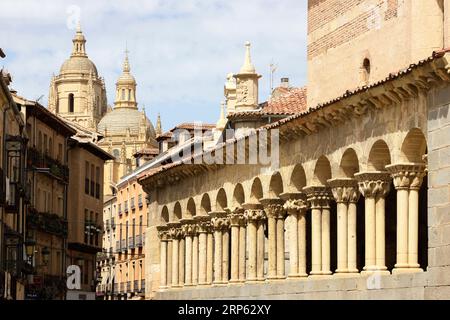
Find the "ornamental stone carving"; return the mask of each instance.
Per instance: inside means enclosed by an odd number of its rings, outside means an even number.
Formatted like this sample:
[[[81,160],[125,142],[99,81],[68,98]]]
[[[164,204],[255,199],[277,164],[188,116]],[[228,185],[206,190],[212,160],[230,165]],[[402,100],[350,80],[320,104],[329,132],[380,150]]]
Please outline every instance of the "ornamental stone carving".
[[[231,227],[235,227],[244,226],[246,222],[246,219],[244,215],[244,209],[239,207],[238,208],[230,209],[225,210],[227,211],[227,212]]]
[[[419,190],[421,186],[426,173],[426,164],[396,164],[392,165],[386,166],[386,169],[392,176],[395,188],[399,190],[407,190],[411,189],[415,190]]]
[[[159,237],[161,241],[168,241],[170,237],[170,232],[169,234],[170,228],[168,226],[164,225],[162,226],[157,226],[158,236]]]
[[[359,190],[364,197],[367,198],[385,197],[390,191],[391,177],[388,172],[368,172],[364,173],[355,174],[355,178],[357,179],[358,183]]]
[[[185,236],[195,236],[197,233],[197,225],[195,224],[195,220],[191,219],[183,219],[179,222],[183,223],[181,228],[184,235]]]
[[[328,183],[331,188],[332,193],[337,203],[357,203],[359,199],[360,195],[358,188],[358,184],[357,180],[353,179],[333,179],[328,181]]]
[[[214,231],[223,231],[228,229],[230,225],[230,222],[228,217],[227,216],[226,212],[213,212],[215,213],[211,213],[212,218],[211,220],[211,224]]]
[[[329,203],[333,198],[332,199],[332,194],[330,188],[323,186],[308,186],[303,189],[307,196],[307,201],[309,202],[312,209],[323,208],[327,208],[329,207]]]
[[[197,216],[193,218],[196,221],[197,225],[197,229],[198,233],[209,233],[212,231],[211,218],[208,216]]]
[[[249,222],[256,222],[261,221],[266,219],[266,215],[263,209],[246,209],[244,215],[245,219]]]

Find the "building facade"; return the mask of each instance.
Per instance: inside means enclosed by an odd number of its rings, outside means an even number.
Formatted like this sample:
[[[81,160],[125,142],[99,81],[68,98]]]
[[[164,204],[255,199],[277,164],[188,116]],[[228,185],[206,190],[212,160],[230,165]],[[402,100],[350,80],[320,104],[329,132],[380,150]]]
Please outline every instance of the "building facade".
[[[25,123],[18,107],[14,101],[9,88],[11,81],[11,75],[4,68],[0,72],[0,177],[0,294],[0,300],[8,300],[15,299],[20,300],[25,298],[25,289],[27,276],[33,272],[28,259],[25,245],[27,241],[26,228],[26,214],[29,203],[29,195],[26,191],[26,148],[28,139],[25,128]],[[0,48],[0,57],[6,56]]]
[[[234,117],[229,117],[229,126],[240,130],[239,137],[196,156],[217,156],[245,160],[239,164],[190,164],[180,161],[142,172],[138,178],[149,198],[149,207],[146,254],[146,299],[278,298],[288,299],[446,299],[450,292],[448,255],[450,248],[448,233],[449,192],[448,159],[450,124],[448,109],[450,104],[450,56],[447,38],[450,22],[447,1],[358,1],[310,0],[308,4],[309,15],[307,104],[291,95],[277,101],[277,110],[294,110],[294,115],[263,125],[246,120],[236,125]],[[255,70],[246,63],[236,77],[236,108],[255,116],[258,84]],[[250,153],[238,154],[238,150],[247,150],[254,139],[280,156],[271,163],[251,164]],[[408,45],[398,46],[398,39],[406,39]]]
[[[27,100],[15,94],[13,96],[16,104],[20,106],[26,122],[26,130],[28,138],[27,161],[27,191],[30,196],[30,203],[28,207],[26,218],[27,239],[34,242],[34,253],[30,259],[35,270],[34,275],[30,277],[26,289],[27,296],[42,300],[61,300],[66,298],[66,254],[68,231],[67,205],[69,180],[69,170],[67,153],[68,149],[68,139],[77,132],[63,120],[50,112],[45,108],[36,102]]]

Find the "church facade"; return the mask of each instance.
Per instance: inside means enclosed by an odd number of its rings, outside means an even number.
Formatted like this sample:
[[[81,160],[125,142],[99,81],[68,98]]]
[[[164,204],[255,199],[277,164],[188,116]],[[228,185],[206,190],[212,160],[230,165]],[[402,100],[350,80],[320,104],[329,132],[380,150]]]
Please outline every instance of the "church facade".
[[[146,299],[261,299],[446,299],[450,293],[450,235],[448,228],[450,207],[449,144],[450,130],[450,50],[450,7],[446,1],[359,1],[309,0],[308,5],[308,88],[291,89],[284,95],[262,104],[258,102],[258,75],[251,63],[248,44],[244,66],[235,76],[229,76],[225,89],[229,111],[227,128],[234,128],[237,135],[214,148],[192,156],[191,162],[178,161],[142,172],[138,180],[148,195],[149,207],[145,253]],[[277,144],[279,157],[278,165],[250,164],[249,147],[254,139],[270,147]],[[208,163],[194,160],[219,155],[235,161],[240,157],[237,150],[245,150],[244,164]]]

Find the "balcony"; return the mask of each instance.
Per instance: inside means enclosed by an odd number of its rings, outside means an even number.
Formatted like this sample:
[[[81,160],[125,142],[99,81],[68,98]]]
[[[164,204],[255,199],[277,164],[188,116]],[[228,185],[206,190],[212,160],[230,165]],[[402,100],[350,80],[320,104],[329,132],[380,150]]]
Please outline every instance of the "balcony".
[[[139,286],[138,288],[139,282],[139,280],[135,280],[134,283],[133,291],[134,293],[138,293],[139,291]]]
[[[133,249],[135,248],[134,237],[129,237],[128,242],[128,247],[129,249]]]
[[[137,235],[135,238],[135,244],[137,248],[142,248],[143,244],[142,243],[142,237],[141,235]]]
[[[138,207],[141,208],[143,207],[142,195],[139,195],[138,200]]]
[[[119,240],[117,241],[116,242],[116,253],[119,253],[121,250],[121,244]]]
[[[27,215],[27,227],[30,229],[39,230],[51,234],[65,238],[67,238],[68,230],[68,221],[61,217],[56,214],[45,213],[39,212],[34,208],[30,208]]]
[[[115,220],[115,218],[111,218],[111,227],[114,231],[116,229]]]
[[[128,213],[129,209],[128,211],[128,204],[126,201],[124,207],[124,212],[127,213]]]
[[[128,281],[127,284],[127,292],[126,290],[127,293],[132,292],[131,289],[131,281]]]
[[[21,196],[24,196],[24,192],[23,188],[21,188],[19,184],[6,181],[7,185],[8,184],[5,191],[5,211],[8,213],[17,213],[19,212],[19,208],[20,200]]]
[[[123,239],[121,241],[121,252],[126,252],[127,250],[127,246],[126,241],[127,240]]]
[[[107,221],[106,219],[105,226],[106,231],[110,231],[111,227],[109,218]]]
[[[130,202],[130,204],[131,210],[135,210],[135,202],[133,197]]]
[[[142,279],[141,281],[141,285],[140,292],[144,293],[145,291],[145,279]]]
[[[69,178],[69,168],[65,165],[61,164],[59,161],[54,159],[48,155],[41,152],[34,148],[28,148],[28,166],[32,166],[34,170],[41,169],[49,169],[45,173],[66,183],[68,182]]]

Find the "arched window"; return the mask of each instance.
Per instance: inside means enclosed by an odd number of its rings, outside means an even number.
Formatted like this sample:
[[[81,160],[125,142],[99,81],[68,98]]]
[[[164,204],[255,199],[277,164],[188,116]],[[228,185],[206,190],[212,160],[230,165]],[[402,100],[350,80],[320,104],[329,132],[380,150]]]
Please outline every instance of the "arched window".
[[[122,99],[120,100],[125,100],[125,89],[122,89]]]
[[[70,93],[68,99],[69,99],[68,103],[69,109],[69,113],[73,113],[74,111],[74,94]]]
[[[371,63],[369,59],[367,57],[365,60],[364,58],[363,67],[364,69],[368,76],[369,74],[370,76],[371,68]]]
[[[128,101],[131,101],[132,100],[131,93],[131,89],[129,89],[128,92]]]

